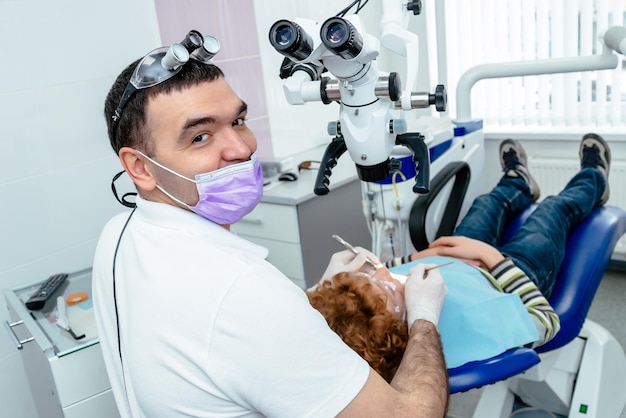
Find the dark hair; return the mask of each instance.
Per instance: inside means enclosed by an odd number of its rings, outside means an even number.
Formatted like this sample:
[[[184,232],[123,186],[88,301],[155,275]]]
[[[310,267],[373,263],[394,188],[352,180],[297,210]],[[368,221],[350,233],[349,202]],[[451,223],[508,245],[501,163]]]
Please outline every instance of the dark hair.
[[[396,318],[387,308],[387,299],[374,290],[374,286],[366,279],[356,273],[337,273],[331,281],[320,282],[315,290],[307,291],[307,295],[312,306],[324,316],[330,328],[341,337],[343,341],[369,363],[372,368],[376,371],[386,380],[390,382],[398,369],[408,341],[408,329],[405,322]]]
[[[122,71],[113,84],[105,100],[104,113],[110,142],[113,149],[117,154],[122,147],[129,147],[138,148],[150,154],[152,153],[149,142],[149,133],[145,128],[146,117],[145,110],[149,99],[159,94],[180,90],[207,81],[212,81],[224,75],[220,68],[212,64],[203,64],[193,59],[189,60],[175,76],[161,83],[149,88],[137,90],[131,98],[122,113],[116,132],[113,132],[112,123],[112,117],[119,103],[125,89],[135,68],[141,59],[138,59]]]

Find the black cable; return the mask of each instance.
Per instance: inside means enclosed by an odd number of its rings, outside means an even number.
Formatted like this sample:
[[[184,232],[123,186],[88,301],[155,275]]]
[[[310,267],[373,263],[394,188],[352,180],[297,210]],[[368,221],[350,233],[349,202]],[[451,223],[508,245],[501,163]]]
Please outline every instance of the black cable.
[[[120,358],[120,363],[122,374],[122,380],[124,385],[124,389],[127,399],[128,395],[125,379],[125,373],[122,356],[121,345],[121,340],[119,322],[119,318],[117,302],[116,281],[115,271],[116,269],[116,261],[117,255],[122,237],[128,225],[130,220],[135,212],[136,205],[131,212],[124,225],[121,231],[116,245],[114,254],[113,258],[112,275],[112,284],[113,296],[117,330],[118,350]]]
[[[358,14],[359,11],[367,4],[369,0],[364,0],[362,4],[359,4],[355,13]]]
[[[123,170],[116,174],[113,178],[111,184],[112,191],[117,201],[123,205],[130,208],[135,208],[136,204],[133,202],[126,199],[129,196],[137,196],[137,192],[127,192],[120,198],[117,191],[115,186],[115,182],[120,176],[127,171]]]
[[[356,0],[336,14],[336,16],[343,17],[359,0]]]
[[[340,17],[344,17],[349,11],[352,8],[356,5],[356,10],[354,14],[358,14],[367,4],[370,0],[354,0],[353,2],[336,14],[336,16]]]
[[[131,218],[135,212],[136,206],[130,214],[125,223],[121,231],[115,248],[112,266],[112,283],[114,304],[116,319],[117,332],[118,342],[118,348],[121,362],[122,360],[121,343],[119,323],[118,306],[117,308],[116,277],[115,273],[116,265],[116,260],[122,237]],[[123,370],[123,363],[122,368]]]

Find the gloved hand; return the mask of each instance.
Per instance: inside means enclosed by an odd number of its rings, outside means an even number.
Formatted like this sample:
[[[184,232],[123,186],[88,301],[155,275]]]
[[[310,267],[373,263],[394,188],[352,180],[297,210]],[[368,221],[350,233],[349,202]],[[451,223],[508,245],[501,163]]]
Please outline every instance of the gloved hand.
[[[405,299],[409,330],[415,320],[420,319],[428,320],[437,326],[442,307],[447,293],[447,288],[438,269],[428,271],[424,279],[425,267],[435,266],[432,264],[419,264],[412,268],[405,285]]]
[[[366,258],[368,258],[376,264],[381,264],[379,258],[369,251],[361,247],[354,247],[360,253],[356,256],[352,251],[346,250],[340,252],[334,253],[331,257],[329,264],[320,281],[321,282],[332,279],[335,274],[342,272],[355,272],[359,271],[373,274],[374,270],[370,265],[366,263]]]

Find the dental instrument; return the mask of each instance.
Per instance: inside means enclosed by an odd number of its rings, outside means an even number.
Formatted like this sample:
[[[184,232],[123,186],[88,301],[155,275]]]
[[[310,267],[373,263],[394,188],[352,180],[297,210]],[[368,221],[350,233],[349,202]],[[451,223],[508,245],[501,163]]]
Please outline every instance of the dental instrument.
[[[428,275],[428,272],[451,264],[454,262],[450,261],[449,262],[443,263],[425,268],[424,273],[423,279],[426,279]]]
[[[331,236],[334,239],[356,255],[360,254],[359,253],[352,245],[339,236],[335,234]],[[377,263],[372,260],[368,257],[366,257],[366,263],[368,264],[376,270],[383,267],[385,266],[381,263]]]
[[[334,239],[356,255],[360,254],[353,246],[338,235],[335,234],[331,236]],[[453,263],[452,261],[443,263],[425,268],[424,280],[427,276],[427,272],[449,265]],[[377,270],[385,265],[381,263],[376,263],[366,256],[366,263],[373,267],[373,268]],[[398,276],[400,275],[395,274],[394,277]]]

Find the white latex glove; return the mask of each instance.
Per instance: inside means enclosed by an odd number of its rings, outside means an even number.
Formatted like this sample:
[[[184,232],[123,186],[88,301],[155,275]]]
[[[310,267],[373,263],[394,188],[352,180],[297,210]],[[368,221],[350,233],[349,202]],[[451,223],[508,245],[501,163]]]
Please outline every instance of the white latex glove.
[[[405,299],[409,329],[415,320],[420,319],[426,320],[431,322],[437,326],[442,307],[447,293],[447,288],[438,269],[428,271],[426,278],[424,278],[425,268],[435,266],[432,264],[419,264],[412,268],[405,285]]]
[[[368,258],[376,264],[381,264],[379,259],[371,252],[361,247],[354,247],[360,253],[356,256],[352,251],[346,250],[340,252],[334,253],[331,257],[329,264],[320,281],[321,282],[328,280],[331,280],[334,275],[341,272],[355,272],[359,271],[373,274],[374,270],[370,265],[366,263],[366,258]]]

